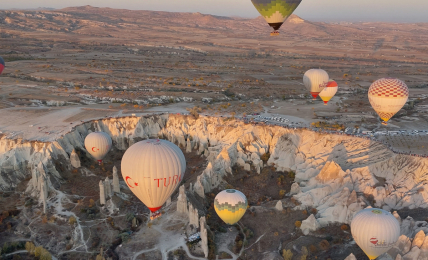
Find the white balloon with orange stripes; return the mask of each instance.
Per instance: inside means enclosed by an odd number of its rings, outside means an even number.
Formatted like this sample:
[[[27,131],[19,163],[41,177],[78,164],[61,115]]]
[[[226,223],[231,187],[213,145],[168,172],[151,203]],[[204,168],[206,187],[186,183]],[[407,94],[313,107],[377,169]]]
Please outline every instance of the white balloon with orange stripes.
[[[326,106],[330,100],[334,97],[338,90],[338,84],[333,80],[329,80],[328,84],[327,85],[319,94],[320,97],[323,101]]]

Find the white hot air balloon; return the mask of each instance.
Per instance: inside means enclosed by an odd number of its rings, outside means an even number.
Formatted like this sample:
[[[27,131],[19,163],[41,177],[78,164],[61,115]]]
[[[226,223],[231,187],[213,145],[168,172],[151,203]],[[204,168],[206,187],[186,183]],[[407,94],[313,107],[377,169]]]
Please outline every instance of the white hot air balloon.
[[[370,87],[368,92],[368,96],[370,103],[379,116],[384,122],[381,123],[385,125],[388,120],[394,116],[406,103],[409,95],[409,91],[407,85],[402,81],[398,79],[392,78],[383,78],[374,82]]]
[[[216,195],[214,202],[214,207],[217,214],[226,224],[231,225],[235,224],[242,218],[245,213],[247,209],[248,204],[246,196],[241,192],[237,190],[231,189],[226,189]]]
[[[110,136],[106,133],[104,132],[93,132],[86,136],[86,137],[84,142],[86,150],[101,164],[102,160],[107,154],[111,148],[112,146],[112,140]]]
[[[337,83],[333,80],[330,80],[327,85],[319,94],[320,97],[323,101],[325,106],[326,106],[331,99],[337,93],[338,87]]]
[[[186,168],[186,161],[183,153],[178,146],[166,140],[154,139],[141,141],[136,143],[127,149],[122,159],[121,166],[121,170],[123,178],[130,189],[153,213],[159,210],[165,202],[172,194],[179,185],[184,175]]]
[[[326,71],[325,71],[321,69],[310,69],[305,73],[303,78],[303,82],[308,91],[310,91],[310,92],[313,97],[314,101],[319,94],[327,85],[329,80],[329,76]]]
[[[387,251],[395,245],[400,235],[400,226],[396,218],[390,213],[382,209],[368,208],[356,213],[351,223],[351,232],[354,239],[359,246],[371,260],[376,258]]]

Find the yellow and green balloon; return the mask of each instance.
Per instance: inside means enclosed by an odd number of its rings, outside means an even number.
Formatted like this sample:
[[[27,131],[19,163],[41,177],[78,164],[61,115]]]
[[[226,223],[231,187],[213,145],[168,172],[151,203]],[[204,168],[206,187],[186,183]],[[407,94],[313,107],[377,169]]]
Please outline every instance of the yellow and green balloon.
[[[286,20],[294,11],[298,7],[302,0],[251,0],[253,4],[258,11],[264,18],[269,25],[275,30],[278,30],[281,26]]]
[[[248,206],[248,202],[246,196],[241,192],[237,190],[232,189],[228,189],[221,192],[215,197],[214,202],[214,207],[217,214],[226,224],[231,225],[235,224],[242,218],[245,213]]]

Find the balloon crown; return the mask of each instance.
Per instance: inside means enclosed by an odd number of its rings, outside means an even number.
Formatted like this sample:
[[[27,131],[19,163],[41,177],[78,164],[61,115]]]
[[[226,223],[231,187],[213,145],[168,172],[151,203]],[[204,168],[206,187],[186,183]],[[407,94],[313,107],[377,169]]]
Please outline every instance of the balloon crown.
[[[382,214],[383,212],[381,210],[377,209],[373,210],[372,209],[372,213],[377,214]]]

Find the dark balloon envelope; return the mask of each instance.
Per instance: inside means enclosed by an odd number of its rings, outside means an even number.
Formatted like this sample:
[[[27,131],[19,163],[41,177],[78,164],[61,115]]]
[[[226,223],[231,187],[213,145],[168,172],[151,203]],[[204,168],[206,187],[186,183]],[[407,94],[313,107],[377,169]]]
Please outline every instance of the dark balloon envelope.
[[[3,70],[5,67],[5,63],[3,58],[1,56],[0,58],[0,76],[2,74]]]

